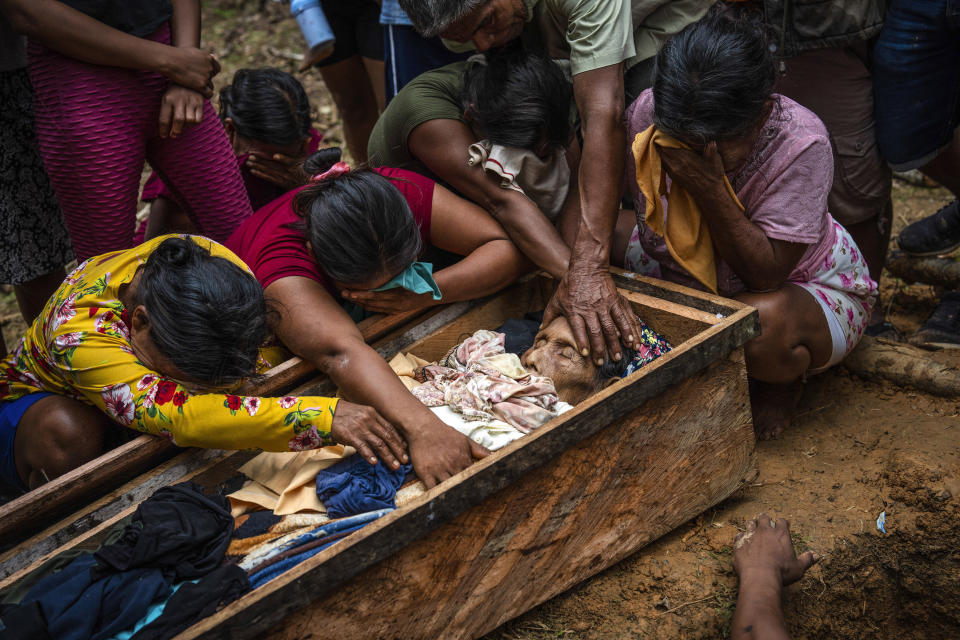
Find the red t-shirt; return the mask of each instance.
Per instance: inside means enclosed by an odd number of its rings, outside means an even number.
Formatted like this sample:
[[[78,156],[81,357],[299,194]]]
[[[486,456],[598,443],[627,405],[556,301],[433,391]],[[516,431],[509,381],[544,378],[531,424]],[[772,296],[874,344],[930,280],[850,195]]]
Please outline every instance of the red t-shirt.
[[[240,226],[224,244],[247,264],[264,289],[279,278],[294,276],[310,278],[324,285],[333,297],[340,297],[338,292],[306,246],[306,238],[303,232],[290,228],[291,224],[303,221],[293,209],[293,199],[304,187],[300,187],[276,199],[258,210]],[[429,245],[432,201],[435,182],[419,174],[400,169],[383,167],[372,170],[389,179],[407,201],[420,232],[423,246]]]

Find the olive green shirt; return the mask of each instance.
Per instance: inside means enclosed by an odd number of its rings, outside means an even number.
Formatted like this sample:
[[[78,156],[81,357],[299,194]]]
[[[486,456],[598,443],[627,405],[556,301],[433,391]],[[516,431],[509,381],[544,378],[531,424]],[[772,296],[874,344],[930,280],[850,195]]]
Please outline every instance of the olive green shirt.
[[[460,101],[468,60],[451,64],[424,73],[409,82],[391,101],[376,123],[368,142],[368,160],[371,167],[387,166],[406,169],[430,175],[429,171],[409,153],[407,142],[412,130],[424,122],[437,119],[447,119],[465,122]]]

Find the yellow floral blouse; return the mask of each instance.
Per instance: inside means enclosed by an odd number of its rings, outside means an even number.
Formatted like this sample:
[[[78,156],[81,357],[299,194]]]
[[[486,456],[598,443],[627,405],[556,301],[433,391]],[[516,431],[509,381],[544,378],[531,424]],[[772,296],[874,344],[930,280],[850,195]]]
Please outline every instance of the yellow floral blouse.
[[[0,402],[10,401],[34,392],[45,391],[74,398],[101,409],[119,424],[143,432],[167,437],[177,445],[232,449],[261,449],[271,451],[298,451],[333,444],[330,431],[337,400],[323,397],[299,397],[265,398],[205,392],[193,393],[188,388],[149,369],[139,362],[131,347],[126,309],[119,300],[118,288],[132,279],[137,269],[167,236],[160,237],[129,250],[110,253],[89,259],[74,270],[55,293],[8,358],[0,362]],[[191,236],[192,241],[247,269],[241,260],[226,248],[206,238]]]

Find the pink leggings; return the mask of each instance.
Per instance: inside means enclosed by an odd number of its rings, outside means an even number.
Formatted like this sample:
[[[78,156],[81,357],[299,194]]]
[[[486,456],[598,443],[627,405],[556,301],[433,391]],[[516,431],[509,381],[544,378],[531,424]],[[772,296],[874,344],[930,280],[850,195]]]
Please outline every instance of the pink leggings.
[[[160,74],[87,64],[59,54],[33,42],[29,49],[31,78],[34,88],[36,131],[43,162],[61,206],[78,261],[99,254],[133,246],[140,179],[145,159],[152,165],[203,234],[222,243],[252,211],[233,150],[211,103],[205,100],[203,122],[185,128],[177,138],[161,138],[158,134],[159,106],[168,81]],[[169,44],[169,25],[164,25],[148,38]]]

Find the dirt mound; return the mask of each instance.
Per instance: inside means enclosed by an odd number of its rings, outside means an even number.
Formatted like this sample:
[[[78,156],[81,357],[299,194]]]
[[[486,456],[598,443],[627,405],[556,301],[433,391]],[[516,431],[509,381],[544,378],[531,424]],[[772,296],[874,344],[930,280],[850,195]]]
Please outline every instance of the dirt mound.
[[[904,639],[923,639],[956,638],[960,629],[960,507],[960,495],[955,496],[954,479],[920,461],[897,459],[882,474],[892,509],[903,524],[886,535],[870,532],[840,540],[821,565],[818,582],[807,581],[801,593],[787,599],[786,615],[794,638],[816,638],[857,639],[879,634]]]

